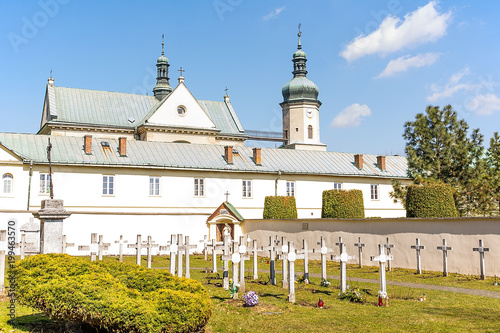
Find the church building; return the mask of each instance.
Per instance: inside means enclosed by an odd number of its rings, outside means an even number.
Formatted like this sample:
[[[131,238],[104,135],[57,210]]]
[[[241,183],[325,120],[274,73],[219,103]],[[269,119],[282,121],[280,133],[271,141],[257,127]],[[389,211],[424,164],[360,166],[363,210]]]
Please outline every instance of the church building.
[[[50,77],[47,84],[40,130],[35,134],[0,133],[0,174],[2,181],[0,196],[0,226],[3,230],[8,220],[15,219],[22,228],[36,224],[31,213],[40,209],[41,201],[48,198],[52,179],[54,198],[64,200],[65,209],[73,214],[63,222],[68,242],[87,245],[93,232],[104,235],[105,241],[112,242],[121,236],[132,242],[137,234],[150,235],[160,244],[167,243],[171,234],[181,233],[196,241],[204,237],[219,238],[227,224],[235,237],[239,236],[245,218],[262,218],[264,198],[270,195],[295,196],[299,218],[321,218],[322,191],[330,189],[362,189],[366,217],[405,217],[404,207],[390,198],[391,180],[398,179],[404,184],[409,182],[406,157],[343,153],[328,151],[320,139],[320,113],[319,88],[307,78],[306,55],[302,48],[300,31],[297,50],[293,55],[293,78],[282,87],[283,132],[279,139],[284,144],[278,148],[253,148],[245,146],[245,141],[256,138],[240,122],[227,94],[217,101],[198,100],[189,90],[181,71],[174,89],[169,76],[170,61],[165,55],[163,42],[161,55],[157,60],[157,82],[152,96],[61,87]],[[51,174],[47,150],[49,139],[52,146],[50,153]],[[77,248],[72,248],[68,253],[77,254]]]

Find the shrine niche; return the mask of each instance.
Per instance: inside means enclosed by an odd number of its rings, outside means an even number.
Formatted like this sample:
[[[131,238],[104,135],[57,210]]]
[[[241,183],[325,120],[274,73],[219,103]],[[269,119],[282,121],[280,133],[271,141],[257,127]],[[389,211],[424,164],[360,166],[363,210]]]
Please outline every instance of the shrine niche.
[[[241,222],[243,222],[243,218],[241,214],[236,210],[236,208],[226,201],[221,204],[207,220],[207,222],[209,229],[209,239],[216,239],[216,241],[222,241],[225,234],[229,235],[233,240],[238,238],[241,234]]]

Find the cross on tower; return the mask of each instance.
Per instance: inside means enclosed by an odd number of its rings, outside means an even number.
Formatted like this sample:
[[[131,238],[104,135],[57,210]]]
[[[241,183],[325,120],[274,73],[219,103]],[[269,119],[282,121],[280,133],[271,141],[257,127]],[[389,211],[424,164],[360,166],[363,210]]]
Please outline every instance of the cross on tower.
[[[226,95],[227,95],[228,90],[227,85],[225,89]]]
[[[185,70],[183,70],[182,65],[178,71],[180,72],[180,76],[182,77],[183,76],[183,72],[185,72]]]

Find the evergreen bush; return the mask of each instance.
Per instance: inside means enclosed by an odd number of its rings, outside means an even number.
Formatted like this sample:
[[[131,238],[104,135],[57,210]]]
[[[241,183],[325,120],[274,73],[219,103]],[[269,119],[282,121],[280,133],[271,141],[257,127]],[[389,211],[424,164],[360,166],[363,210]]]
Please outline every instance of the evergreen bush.
[[[333,190],[329,190],[323,191],[322,200],[322,218],[365,218],[363,196],[361,190],[341,190],[335,189]]]
[[[265,219],[297,219],[297,211],[295,197],[293,196],[266,196],[265,199],[263,217]]]
[[[408,187],[406,201],[406,207],[407,217],[417,217],[421,218],[434,217],[454,217],[458,216],[453,195],[453,189],[449,185],[442,183],[426,183],[422,185],[411,185]]]
[[[112,332],[192,332],[202,330],[212,313],[212,307],[209,294],[197,281],[176,277],[165,271],[148,269],[139,266],[114,262],[104,262],[92,263],[80,258],[57,254],[47,254],[34,256],[19,262],[15,270],[17,276],[18,296],[20,303],[43,311],[56,320],[65,320],[85,324]]]

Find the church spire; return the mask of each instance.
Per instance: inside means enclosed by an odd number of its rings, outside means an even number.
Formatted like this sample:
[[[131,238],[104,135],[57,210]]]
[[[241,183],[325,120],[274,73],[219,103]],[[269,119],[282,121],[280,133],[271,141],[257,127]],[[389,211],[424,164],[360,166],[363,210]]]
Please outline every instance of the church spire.
[[[306,53],[302,50],[301,37],[302,33],[300,29],[301,28],[301,24],[299,24],[298,27],[299,31],[297,35],[298,37],[298,41],[297,50],[293,55],[294,70],[293,71],[294,77],[301,76],[306,76],[307,73],[306,68],[306,60],[307,62]]]
[[[164,35],[162,35],[162,55],[158,58],[156,66],[157,66],[157,83],[153,90],[154,96],[159,100],[161,100],[172,92],[172,88],[169,83],[168,70],[169,66],[169,60],[165,57],[164,52]]]

